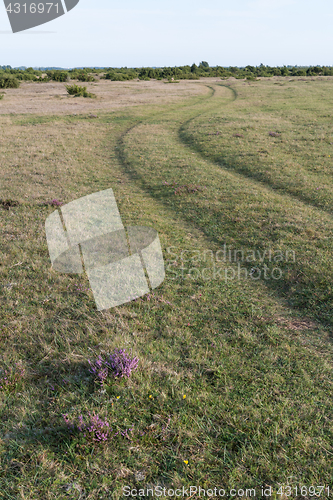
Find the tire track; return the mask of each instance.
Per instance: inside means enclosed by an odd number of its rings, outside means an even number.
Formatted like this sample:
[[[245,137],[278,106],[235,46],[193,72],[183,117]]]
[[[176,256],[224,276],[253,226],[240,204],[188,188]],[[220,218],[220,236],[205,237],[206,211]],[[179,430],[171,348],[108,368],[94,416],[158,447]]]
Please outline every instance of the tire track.
[[[182,144],[201,156],[204,160],[208,159],[222,170],[231,171],[235,172],[245,179],[249,179],[278,193],[283,196],[287,196],[299,201],[307,205],[320,210],[326,213],[331,217],[333,216],[333,211],[324,207],[319,203],[315,203],[313,199],[304,195],[298,195],[283,185],[275,185],[264,180],[258,179],[254,172],[252,176],[250,172],[244,173],[244,171],[236,166],[225,167],[205,153],[199,146],[193,146],[193,137],[186,129],[190,123],[199,117],[204,116],[207,112],[205,111],[197,116],[192,117],[183,124],[181,126],[178,131],[178,136],[179,140]],[[234,93],[234,99],[230,102],[234,102],[238,96],[237,91],[228,85],[219,85],[228,88]]]
[[[322,210],[309,204],[307,204],[295,197],[286,193],[281,194],[271,189],[271,187],[229,169],[223,169],[209,158],[202,158],[202,155],[198,155],[199,161],[207,164],[207,169],[201,167],[203,172],[209,171],[209,165],[212,165],[214,171],[223,173],[224,170],[227,175],[229,180],[229,184],[233,182],[237,184],[237,180],[242,185],[247,180],[247,188],[250,181],[252,188],[258,186],[259,191],[263,192],[267,191],[268,196],[272,199],[271,197],[288,200],[287,207],[281,216],[288,220],[294,215],[295,210],[290,208],[293,204],[299,207],[302,211],[311,210],[322,212]],[[137,183],[139,181],[139,188],[145,191],[149,196],[154,198],[158,203],[165,204],[165,201],[160,196],[158,192],[152,192],[152,187],[149,180],[155,175],[153,170],[140,173],[140,168],[135,167],[132,161],[126,157],[126,140],[127,136],[134,132],[136,128],[142,125],[152,125],[150,120],[159,113],[154,113],[145,119],[138,122],[125,131],[119,139],[119,147],[118,156],[120,164],[127,175]],[[172,209],[175,219],[180,217],[184,218],[193,225],[197,229],[204,232],[205,236],[209,238],[213,242],[217,244],[221,243],[212,234],[209,228],[203,227],[201,223],[197,224],[194,220],[187,220],[185,214],[180,212],[176,202],[174,207],[167,206]],[[320,321],[323,325],[327,325],[330,321],[330,307],[327,301],[321,302],[318,296],[316,319]],[[283,289],[278,290],[275,285],[266,283],[267,294],[269,289],[273,289],[278,296],[286,300],[286,293],[289,294],[293,284],[286,281]],[[171,143],[182,150],[184,150],[184,145],[182,141],[177,140],[177,129],[170,132],[172,138],[173,135],[176,140],[171,138]],[[306,279],[307,270],[307,266],[298,261],[297,272]],[[304,306],[302,307],[295,304],[295,308],[299,310],[304,314]],[[308,293],[310,284],[305,281],[306,293]],[[278,207],[284,206],[284,202],[276,201]],[[206,216],[210,217],[209,212],[209,205],[205,210]],[[166,115],[164,115],[163,120],[159,121],[162,127]],[[195,117],[192,117],[184,123],[201,115],[197,113]],[[167,113],[168,116],[174,114],[175,110]],[[209,98],[204,99],[210,103],[210,99],[214,94]],[[245,240],[237,243],[246,244]],[[204,114],[210,110],[206,110],[200,114]],[[301,286],[299,293],[303,294]],[[320,304],[320,314],[317,312]],[[309,304],[305,309],[309,311]],[[217,109],[215,105],[211,109]],[[255,244],[260,246],[257,240]],[[305,299],[306,304],[309,301]],[[187,105],[182,108],[186,109]],[[177,107],[176,112],[180,108]],[[305,252],[302,251],[301,256]],[[249,239],[246,243],[249,244]],[[149,136],[143,136],[144,138]],[[186,150],[191,148],[185,148]],[[319,215],[318,222],[320,217]],[[139,149],[140,152],[140,144]]]
[[[134,170],[128,168],[129,163],[126,158],[125,151],[125,146],[124,142],[127,135],[131,133],[135,128],[147,122],[155,117],[161,117],[161,111],[157,111],[149,115],[142,120],[139,120],[133,125],[124,131],[119,137],[117,141],[117,146],[114,152],[115,156],[118,160],[121,165],[122,165],[123,169],[130,178],[134,180],[138,179],[143,177],[137,174],[136,174]],[[208,97],[199,98],[197,103],[185,104],[181,106],[177,105],[174,106],[174,110],[172,109],[168,110],[166,114],[171,114],[175,111],[179,111],[181,109],[195,107],[203,102],[208,101],[213,98],[217,90],[208,85],[204,85],[209,88],[211,92]],[[201,114],[197,114],[192,118],[195,118]]]

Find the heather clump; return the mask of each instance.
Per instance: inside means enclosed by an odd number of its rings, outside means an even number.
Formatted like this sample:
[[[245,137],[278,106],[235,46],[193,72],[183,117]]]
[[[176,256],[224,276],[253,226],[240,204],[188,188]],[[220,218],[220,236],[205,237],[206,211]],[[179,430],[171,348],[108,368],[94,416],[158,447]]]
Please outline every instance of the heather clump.
[[[54,199],[49,202],[47,203],[53,206],[59,207],[63,205],[63,202],[60,201],[56,199]]]
[[[131,373],[137,369],[139,360],[137,357],[131,357],[129,353],[127,353],[125,349],[115,349],[114,353],[108,355],[103,358],[101,354],[96,360],[92,362],[89,359],[88,361],[90,365],[90,372],[94,374],[99,380],[102,385],[106,380],[108,376],[115,378],[130,377]]]
[[[102,418],[97,414],[88,413],[88,418],[84,418],[82,414],[76,419],[70,419],[68,414],[63,414],[63,418],[68,429],[71,433],[76,433],[80,435],[88,441],[100,443],[105,442],[120,434],[124,437],[130,439],[128,432],[133,432],[133,427],[122,431],[115,432],[107,418],[108,417]]]

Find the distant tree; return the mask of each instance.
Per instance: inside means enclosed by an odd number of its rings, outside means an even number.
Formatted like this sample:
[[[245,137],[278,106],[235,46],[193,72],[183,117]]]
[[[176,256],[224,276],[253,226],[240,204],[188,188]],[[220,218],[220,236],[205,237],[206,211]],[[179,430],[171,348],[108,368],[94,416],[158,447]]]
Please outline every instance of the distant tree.
[[[209,68],[209,66],[208,62],[204,61],[202,61],[199,65],[199,67],[204,68]]]
[[[192,63],[191,69],[191,73],[195,73],[198,69],[197,65],[194,63],[193,65]]]

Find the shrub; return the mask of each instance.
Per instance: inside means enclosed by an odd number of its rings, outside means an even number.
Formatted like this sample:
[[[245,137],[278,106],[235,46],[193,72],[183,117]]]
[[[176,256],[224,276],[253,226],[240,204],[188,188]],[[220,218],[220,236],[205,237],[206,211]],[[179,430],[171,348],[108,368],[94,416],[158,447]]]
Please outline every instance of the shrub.
[[[105,79],[107,79],[111,81],[125,81],[134,79],[136,75],[135,75],[131,73],[125,74],[127,73],[120,73],[110,72],[105,75]]]
[[[47,76],[52,80],[60,82],[65,82],[69,80],[69,75],[67,71],[57,70],[53,70],[55,71],[47,71]]]
[[[86,73],[81,73],[77,75],[77,79],[82,82],[94,82],[96,81],[94,77],[93,76]]]
[[[35,81],[39,82],[49,82],[52,80],[47,76],[43,76],[45,77],[41,77]]]
[[[67,92],[69,95],[73,95],[76,97],[80,97],[80,96],[84,97],[95,98],[96,96],[97,95],[87,92],[87,87],[79,86],[75,84],[71,85],[68,85],[66,86]]]
[[[20,83],[18,79],[14,77],[8,76],[0,76],[0,88],[18,88],[20,85]]]
[[[0,99],[1,101],[4,97],[4,94],[0,94]]]
[[[117,74],[117,75],[114,73],[109,73],[105,75],[105,79],[112,81],[122,81],[126,80],[125,76],[121,74]]]
[[[185,79],[194,80],[199,80],[199,76],[198,76],[193,73],[189,73],[190,74],[186,74],[184,77]]]
[[[28,73],[24,73],[20,75],[17,75],[17,78],[21,80],[30,81],[36,81],[38,80],[36,76],[33,74]]]

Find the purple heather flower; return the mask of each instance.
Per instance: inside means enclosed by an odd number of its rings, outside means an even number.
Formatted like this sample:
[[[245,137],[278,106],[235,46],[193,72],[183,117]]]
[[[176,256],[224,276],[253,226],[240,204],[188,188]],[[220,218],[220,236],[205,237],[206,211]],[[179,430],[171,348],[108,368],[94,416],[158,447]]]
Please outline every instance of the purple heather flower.
[[[56,199],[54,199],[50,202],[49,203],[50,205],[55,206],[62,206],[63,204],[63,203]]]
[[[98,442],[107,440],[109,436],[109,431],[112,432],[109,423],[105,417],[104,421],[97,415],[88,413],[90,418],[89,423],[84,423],[82,414],[79,417],[79,422],[76,426],[79,432],[84,432],[83,436],[85,437],[87,432],[89,433],[93,440]],[[74,429],[75,423],[69,420],[68,416],[66,413],[63,417],[67,425],[70,429]]]
[[[102,386],[108,375],[115,377],[125,377],[129,378],[132,372],[137,369],[139,360],[137,357],[131,358],[128,353],[126,353],[125,349],[115,349],[114,353],[109,355],[104,359],[103,359],[101,355],[92,363],[89,359],[88,361],[91,368],[90,372],[97,376],[99,379]]]

